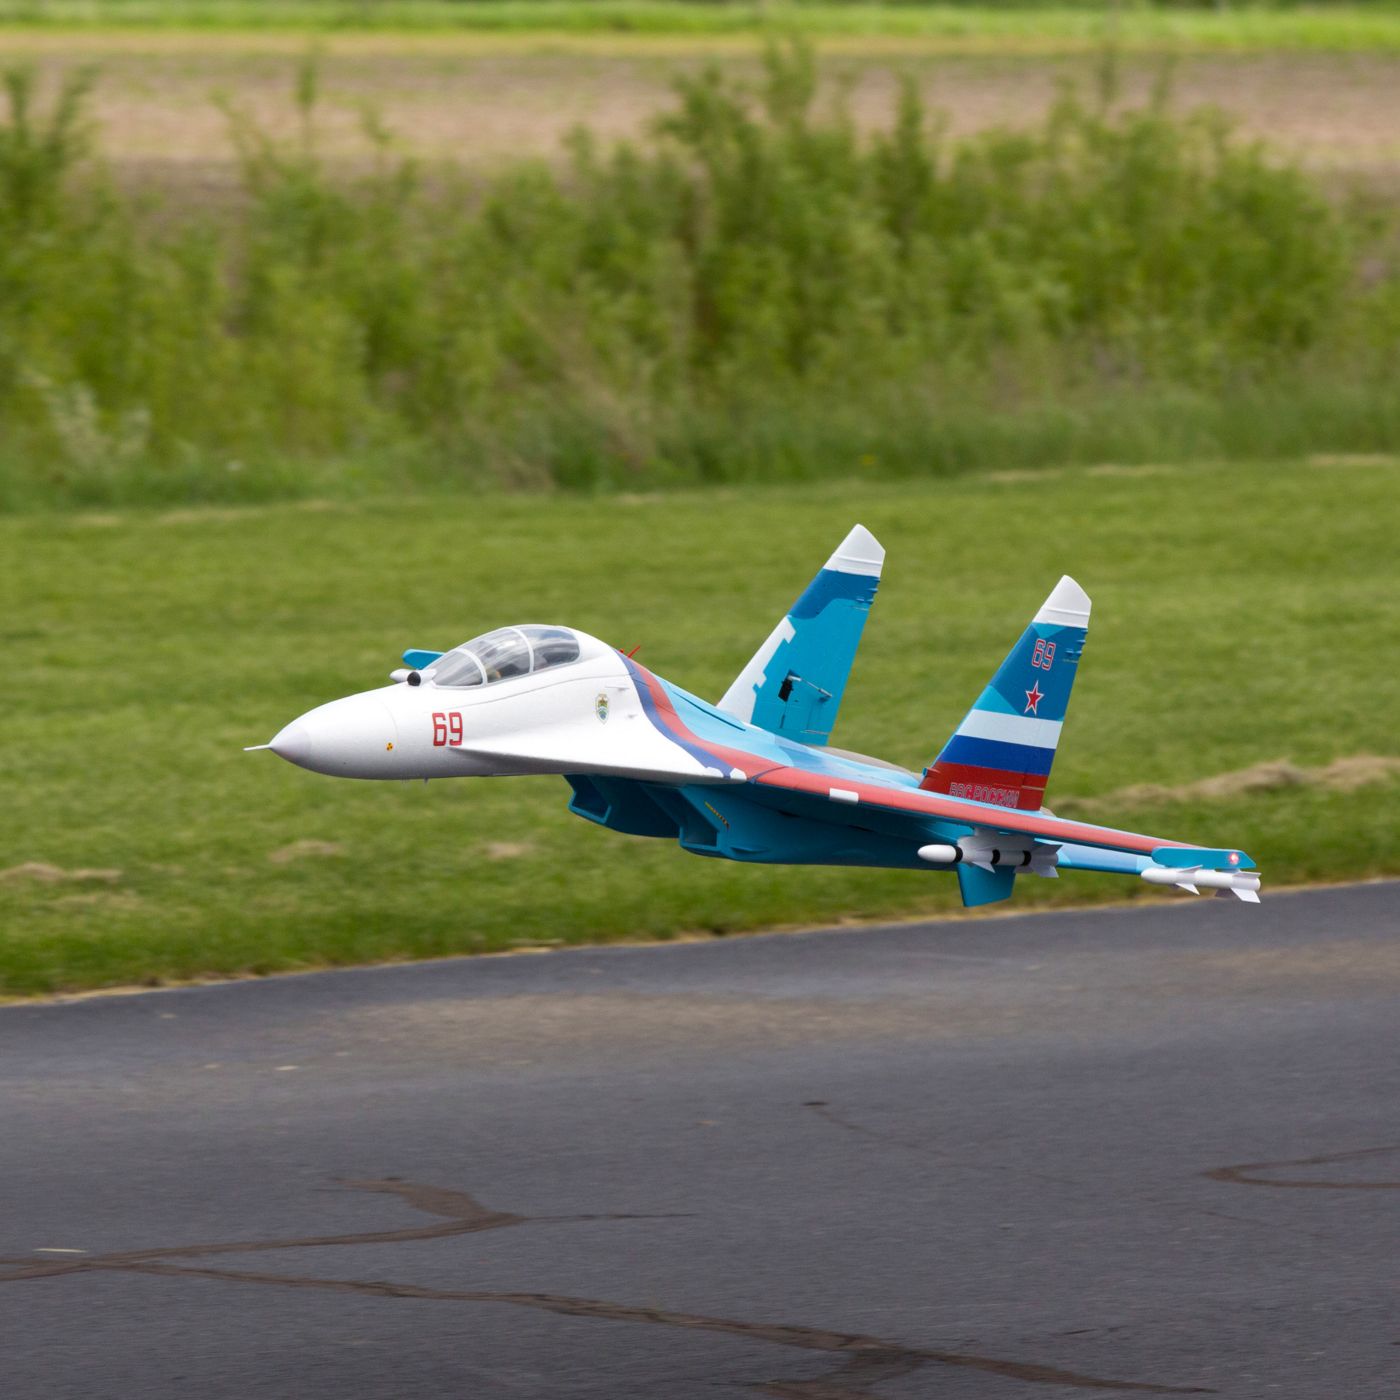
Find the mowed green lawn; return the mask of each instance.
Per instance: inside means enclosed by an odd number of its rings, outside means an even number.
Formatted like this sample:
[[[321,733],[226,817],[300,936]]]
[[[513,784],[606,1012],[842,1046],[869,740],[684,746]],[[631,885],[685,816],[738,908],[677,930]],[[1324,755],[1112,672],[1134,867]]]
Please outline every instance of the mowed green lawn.
[[[1400,463],[1343,459],[1340,463],[1052,473],[916,485],[847,485],[636,498],[434,498],[229,510],[10,518],[1,522],[5,733],[0,988],[9,994],[402,957],[947,911],[957,906],[955,881],[930,873],[745,867],[690,857],[670,843],[618,836],[569,815],[565,782],[553,778],[390,784],[334,781],[242,749],[318,702],[382,683],[404,646],[446,647],[505,621],[565,621],[602,636],[698,694],[717,696],[852,522],[864,521],[889,548],[885,577],[835,736],[839,744],[918,766],[930,759],[1062,571],[1072,571],[1094,596],[1094,623],[1049,793],[1058,809],[1144,781],[1170,786],[1280,758],[1308,768],[1355,754],[1399,755]],[[1244,845],[1273,885],[1400,871],[1400,786],[1393,777],[1347,792],[1313,784],[1218,799],[1109,803],[1093,816],[1184,839]],[[1186,896],[1154,892],[1135,880],[1072,875],[1019,882],[1017,905]]]
[[[552,40],[680,37],[687,40],[795,32],[815,38],[863,41],[884,38],[920,42],[953,51],[1075,52],[1101,44],[1106,35],[1131,50],[1257,51],[1268,50],[1393,51],[1400,45],[1400,9],[1392,1],[1348,4],[1233,5],[1199,9],[1145,4],[1120,7],[1094,0],[1080,4],[1033,0],[1028,3],[871,3],[867,0],[765,0],[761,3],[715,3],[711,0],[539,0],[399,0],[378,4],[357,0],[41,0],[0,0],[0,24],[18,29],[55,28],[278,30],[309,33],[393,32],[542,37]]]

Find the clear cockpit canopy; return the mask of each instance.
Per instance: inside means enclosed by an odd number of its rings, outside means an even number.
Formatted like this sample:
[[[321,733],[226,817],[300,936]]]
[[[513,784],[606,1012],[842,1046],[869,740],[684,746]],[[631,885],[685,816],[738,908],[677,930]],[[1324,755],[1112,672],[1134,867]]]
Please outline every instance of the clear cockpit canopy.
[[[429,676],[433,684],[440,687],[465,688],[531,674],[577,661],[581,656],[580,638],[570,629],[554,626],[525,625],[497,629],[474,639],[441,656],[430,669]]]

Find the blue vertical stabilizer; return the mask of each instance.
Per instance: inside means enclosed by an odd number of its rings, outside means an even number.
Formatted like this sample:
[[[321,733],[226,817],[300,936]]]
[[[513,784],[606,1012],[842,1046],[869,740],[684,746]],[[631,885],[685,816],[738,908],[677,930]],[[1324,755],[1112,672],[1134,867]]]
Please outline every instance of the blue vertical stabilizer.
[[[885,551],[868,530],[856,525],[719,701],[718,708],[748,723],[810,745],[825,745],[829,740],[867,617],[878,586]]]
[[[921,786],[927,790],[1031,812],[1041,807],[1086,636],[1090,612],[1090,598],[1074,580],[1065,575],[1057,585],[925,775]]]

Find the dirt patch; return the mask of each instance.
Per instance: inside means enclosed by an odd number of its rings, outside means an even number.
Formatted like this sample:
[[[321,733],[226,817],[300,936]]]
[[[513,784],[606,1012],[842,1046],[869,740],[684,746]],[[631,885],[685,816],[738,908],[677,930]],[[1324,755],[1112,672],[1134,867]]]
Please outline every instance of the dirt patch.
[[[1317,467],[1373,467],[1392,467],[1400,465],[1400,459],[1393,454],[1381,453],[1323,453],[1311,455],[1308,460],[1310,465]]]
[[[497,861],[516,859],[531,854],[535,848],[532,842],[493,841],[484,844],[480,849],[481,854],[488,860]]]
[[[185,508],[167,511],[156,517],[158,523],[165,525],[206,525],[242,522],[262,512],[246,507],[235,506],[223,507],[205,505],[195,508]]]
[[[304,839],[292,843],[269,853],[268,859],[271,863],[283,865],[302,859],[313,858],[328,858],[337,857],[343,854],[343,847],[337,843],[315,839]]]
[[[1062,476],[1063,472],[1057,468],[1046,468],[1042,469],[1010,469],[982,473],[981,480],[997,484],[1019,484],[1032,483]]]
[[[1295,788],[1322,788],[1335,791],[1349,792],[1400,777],[1400,756],[1355,755],[1339,758],[1326,765],[1308,768],[1282,760],[1260,763],[1244,769],[1230,771],[1182,785],[1136,784],[1096,798],[1061,798],[1059,805],[1087,814],[1105,808],[1187,801],[1220,801],[1249,794]]]
[[[291,510],[307,513],[345,513],[348,508],[346,503],[320,498],[310,498],[303,500],[278,503],[274,506],[247,504],[224,506],[201,505],[197,507],[168,510],[154,517],[157,524],[173,526],[242,523],[258,519],[276,512]],[[123,517],[113,516],[113,523],[123,523]]]
[[[1358,755],[1338,759],[1322,768],[1314,770],[1320,783],[1335,790],[1347,792],[1385,781],[1391,777],[1400,776],[1400,758],[1369,755]]]
[[[1165,474],[1174,469],[1160,465],[1125,465],[1106,463],[1086,468],[1086,475],[1098,477],[1115,477],[1134,478],[1147,477]]]
[[[134,911],[142,907],[142,901],[138,895],[125,891],[99,890],[62,896],[54,901],[54,908],[93,909],[109,913]]]
[[[102,868],[77,868],[68,870],[45,862],[31,861],[0,871],[0,882],[19,882],[28,881],[44,884],[54,884],[95,881],[113,883],[121,878],[122,871],[118,869]]]

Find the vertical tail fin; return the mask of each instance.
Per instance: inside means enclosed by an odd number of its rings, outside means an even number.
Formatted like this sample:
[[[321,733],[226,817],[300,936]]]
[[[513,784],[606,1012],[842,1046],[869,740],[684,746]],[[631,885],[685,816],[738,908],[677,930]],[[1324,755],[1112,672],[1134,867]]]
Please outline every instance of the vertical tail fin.
[[[856,524],[727,691],[716,707],[743,721],[816,747],[828,743],[867,616],[877,590],[885,552],[871,532]]]
[[[1063,576],[920,783],[924,789],[1022,810],[1040,808],[1088,627],[1090,598],[1071,577]]]

